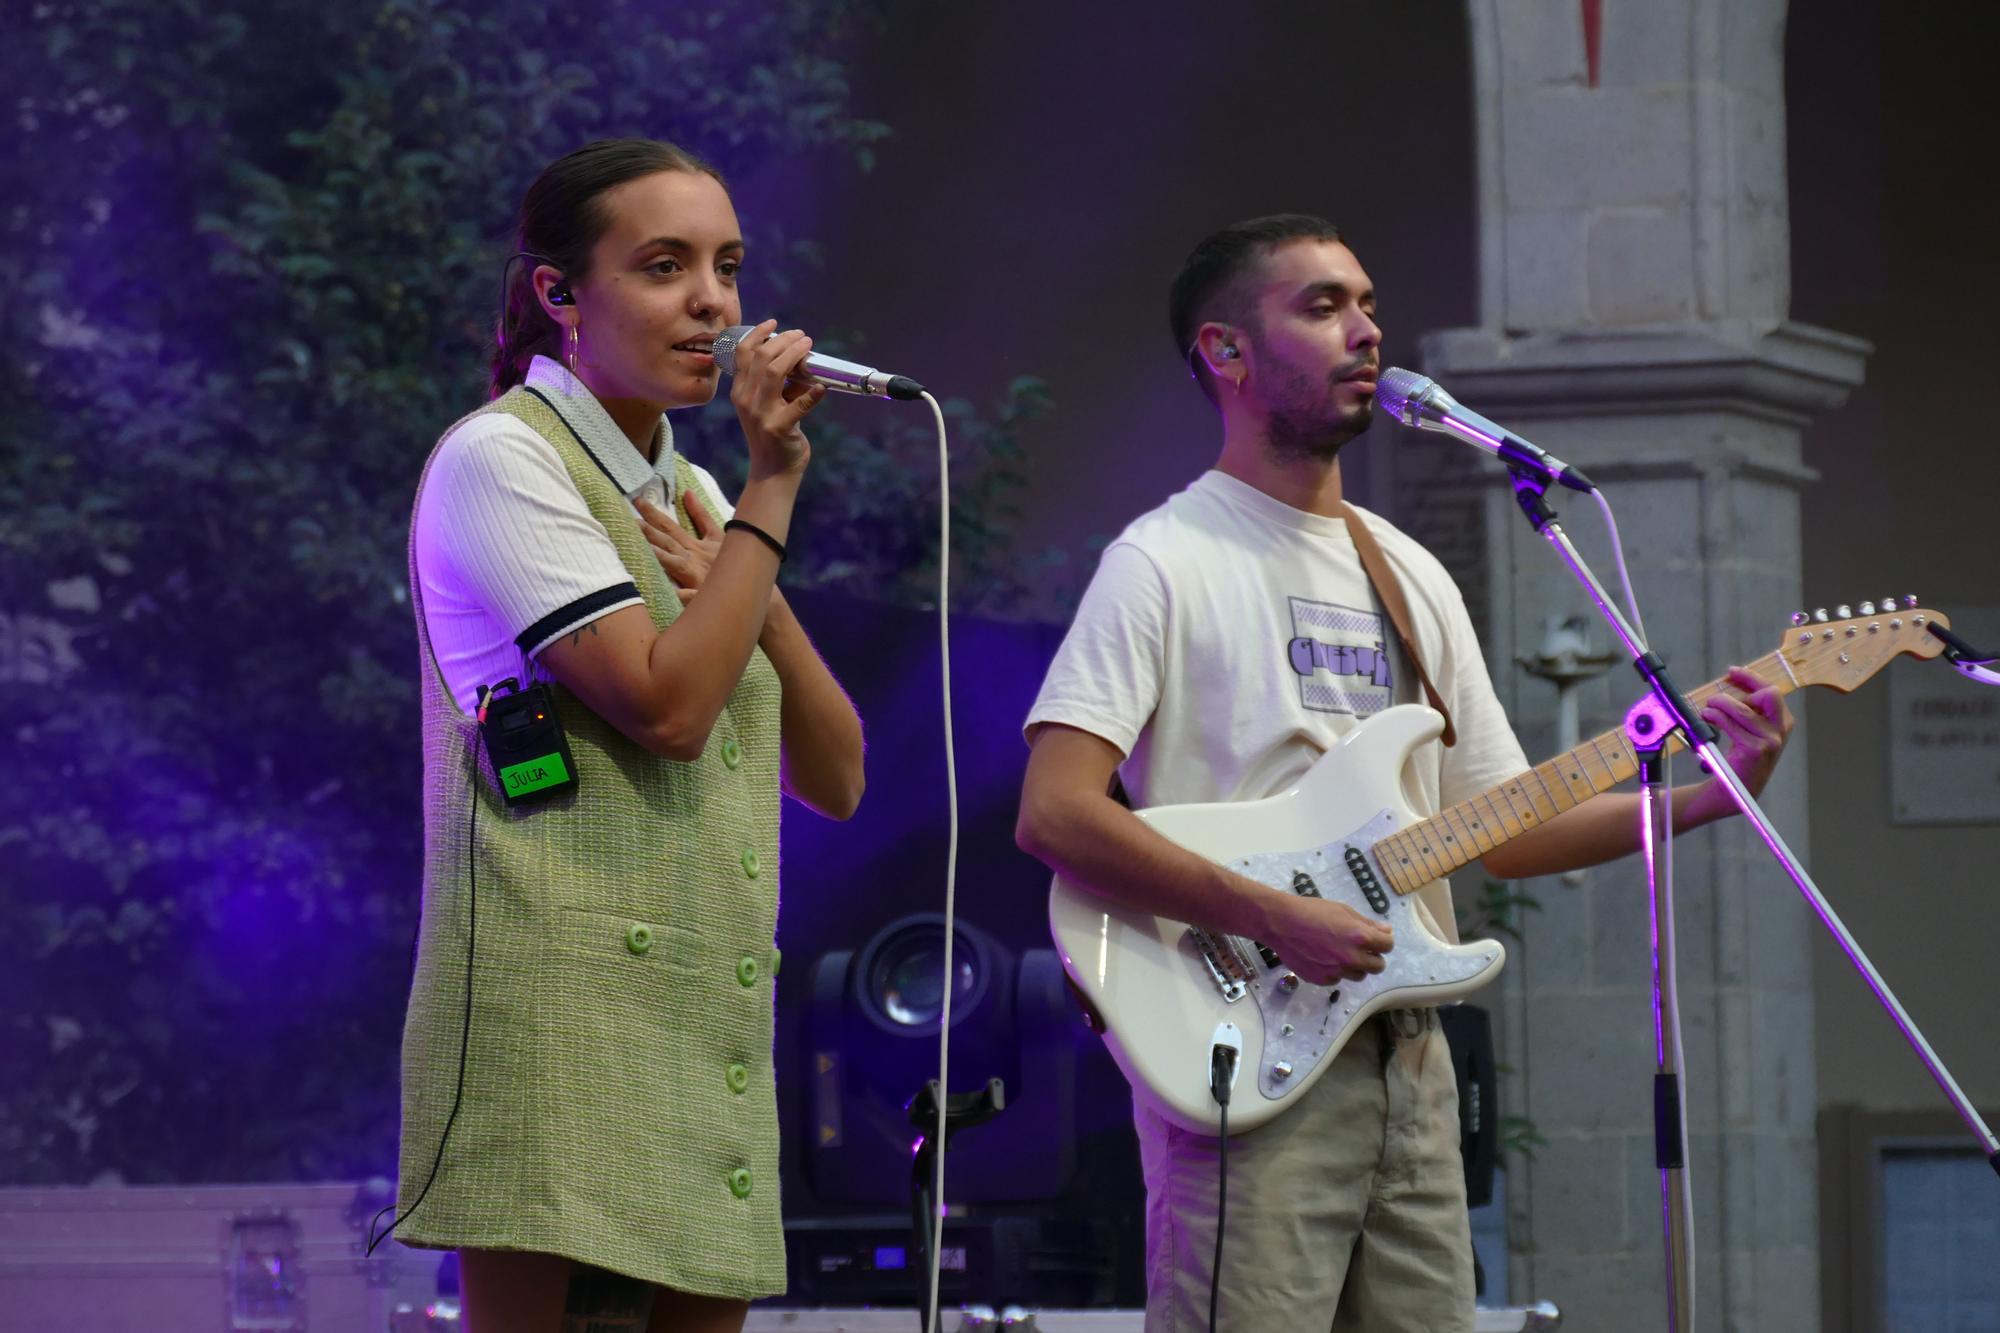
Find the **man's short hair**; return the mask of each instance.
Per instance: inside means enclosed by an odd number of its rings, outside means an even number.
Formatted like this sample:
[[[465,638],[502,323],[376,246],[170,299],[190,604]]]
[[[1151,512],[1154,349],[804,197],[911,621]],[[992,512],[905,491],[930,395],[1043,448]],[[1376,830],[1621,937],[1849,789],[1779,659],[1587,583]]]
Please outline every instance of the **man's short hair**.
[[[1217,301],[1259,259],[1278,246],[1301,240],[1338,242],[1342,239],[1335,225],[1318,216],[1285,212],[1233,223],[1203,238],[1189,255],[1169,288],[1169,320],[1177,352],[1188,362],[1191,371],[1212,402],[1217,399],[1211,378],[1194,354],[1195,330],[1212,315]],[[1254,328],[1255,309],[1232,317],[1232,321]]]

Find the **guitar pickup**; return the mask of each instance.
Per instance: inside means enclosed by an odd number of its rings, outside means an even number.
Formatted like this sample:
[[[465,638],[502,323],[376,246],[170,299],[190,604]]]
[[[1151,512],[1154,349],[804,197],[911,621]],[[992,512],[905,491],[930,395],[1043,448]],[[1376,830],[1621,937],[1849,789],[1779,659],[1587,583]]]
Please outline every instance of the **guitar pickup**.
[[[1363,853],[1350,844],[1343,853],[1343,858],[1351,876],[1377,914],[1386,916],[1389,911],[1389,900]]]
[[[1322,896],[1316,884],[1309,874],[1302,870],[1295,870],[1291,882],[1292,891],[1299,896],[1318,898]]]

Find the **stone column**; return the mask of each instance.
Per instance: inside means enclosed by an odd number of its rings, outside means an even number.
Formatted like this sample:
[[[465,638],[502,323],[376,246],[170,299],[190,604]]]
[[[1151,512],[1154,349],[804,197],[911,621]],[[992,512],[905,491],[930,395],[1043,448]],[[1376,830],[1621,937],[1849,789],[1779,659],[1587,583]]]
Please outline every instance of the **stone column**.
[[[1471,0],[1481,196],[1481,327],[1438,332],[1422,341],[1422,367],[1461,400],[1590,472],[1615,506],[1648,634],[1686,689],[1775,648],[1801,596],[1799,503],[1812,474],[1804,461],[1804,429],[1860,381],[1867,344],[1790,321],[1780,0],[1674,0],[1614,7],[1587,0]],[[1548,878],[1522,886],[1539,900],[1498,999],[1509,1112],[1530,1118],[1547,1145],[1509,1163],[1510,1296],[1556,1301],[1575,1328],[1664,1329],[1660,1212],[1651,1123],[1651,1049],[1645,881],[1637,857],[1588,872],[1579,886]],[[1677,843],[1681,985],[1696,1205],[1698,1327],[1775,1333],[1818,1329],[1811,944],[1816,922],[1746,827],[1734,821]],[[1399,429],[1393,436],[1395,515],[1453,567],[1479,622],[1495,679],[1533,761],[1551,754],[1556,692],[1514,665],[1537,651],[1547,621],[1588,609],[1570,574],[1520,516],[1500,469],[1464,445]],[[1801,731],[1765,798],[1788,842],[1805,855],[1805,738]],[[1584,736],[1615,726],[1639,685],[1622,666],[1581,688]],[[1595,504],[1558,491],[1563,524],[1609,587],[1617,575]],[[1699,775],[1685,759],[1674,774],[1683,785]]]

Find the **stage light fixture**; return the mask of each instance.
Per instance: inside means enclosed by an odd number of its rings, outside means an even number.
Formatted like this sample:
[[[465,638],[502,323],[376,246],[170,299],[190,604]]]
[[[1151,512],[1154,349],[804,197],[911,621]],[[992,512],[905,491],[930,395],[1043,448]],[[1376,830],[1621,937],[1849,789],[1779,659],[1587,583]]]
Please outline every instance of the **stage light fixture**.
[[[937,1039],[942,1003],[943,920],[939,914],[914,914],[883,925],[860,949],[829,952],[815,962],[803,1035],[805,1123],[811,1128],[805,1164],[812,1191],[823,1204],[906,1205],[911,1141],[906,1106],[937,1070]],[[1064,1191],[1074,1168],[1076,1066],[1082,1030],[1070,1009],[1053,949],[1012,950],[984,929],[960,919],[953,942],[952,1091],[975,1091],[997,1076],[1003,1081],[1010,1110],[953,1151],[948,1171],[948,1202],[995,1203],[1054,1199]]]

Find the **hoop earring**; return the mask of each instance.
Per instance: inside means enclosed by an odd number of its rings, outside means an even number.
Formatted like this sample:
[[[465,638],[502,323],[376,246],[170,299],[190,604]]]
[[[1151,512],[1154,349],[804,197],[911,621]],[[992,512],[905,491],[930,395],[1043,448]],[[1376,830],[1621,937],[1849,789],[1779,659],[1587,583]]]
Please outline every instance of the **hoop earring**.
[[[568,368],[573,375],[577,373],[580,357],[580,321],[568,326],[565,360]]]

